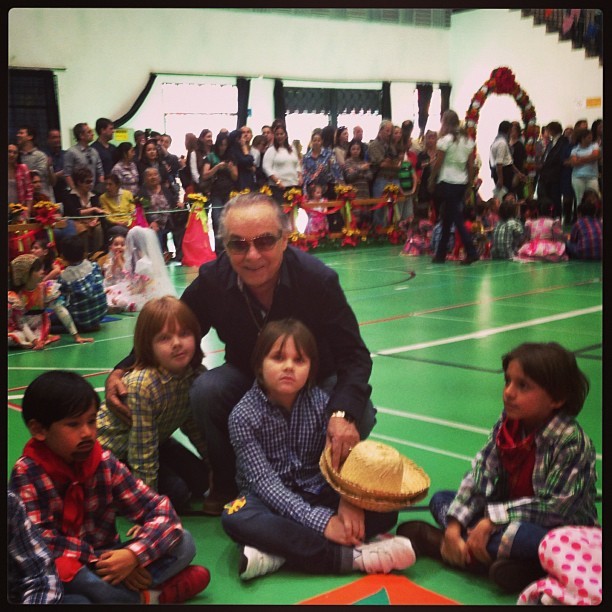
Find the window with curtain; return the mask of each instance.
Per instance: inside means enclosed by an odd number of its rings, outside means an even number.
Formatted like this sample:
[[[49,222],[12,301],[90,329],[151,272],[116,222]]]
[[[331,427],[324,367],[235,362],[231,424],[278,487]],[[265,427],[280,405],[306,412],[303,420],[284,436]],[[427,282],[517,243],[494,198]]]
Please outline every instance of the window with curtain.
[[[52,70],[9,69],[8,137],[9,141],[14,140],[19,126],[24,124],[31,125],[37,133],[37,147],[46,147],[46,140],[49,129],[60,129],[55,75]]]
[[[214,139],[222,128],[232,131],[236,129],[238,113],[238,94],[236,85],[224,84],[201,84],[164,82],[162,86],[162,100],[164,111],[164,119],[165,131],[172,136],[176,149],[182,149],[185,134],[190,132],[198,136],[203,129],[211,129]]]
[[[349,130],[349,137],[352,138],[352,128],[359,124],[364,130],[364,141],[375,137],[380,122],[381,90],[323,88],[305,87],[284,87],[284,100],[286,112],[285,119],[290,140],[299,140],[305,153],[313,129],[331,125],[335,127],[346,126]]]

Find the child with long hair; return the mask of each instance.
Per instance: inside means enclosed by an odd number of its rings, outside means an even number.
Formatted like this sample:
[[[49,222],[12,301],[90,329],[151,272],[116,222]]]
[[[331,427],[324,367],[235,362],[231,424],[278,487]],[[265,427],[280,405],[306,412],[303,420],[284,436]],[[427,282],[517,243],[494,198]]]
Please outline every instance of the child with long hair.
[[[34,253],[18,255],[11,262],[9,267],[8,316],[8,347],[32,348],[39,351],[49,344],[59,340],[61,336],[50,334],[51,322],[47,309],[52,309],[77,344],[93,342],[93,338],[85,338],[81,337],[69,312],[65,306],[58,281],[43,281],[43,263]]]
[[[401,537],[392,537],[368,543],[364,542],[391,529],[397,521],[397,511],[380,512],[364,510],[348,501],[328,485],[318,465],[326,443],[328,393],[315,386],[318,362],[317,342],[309,329],[295,318],[269,322],[259,334],[252,356],[252,364],[257,380],[231,412],[229,419],[230,439],[236,453],[237,481],[241,497],[227,504],[222,515],[222,525],[230,537],[243,546],[239,571],[243,581],[278,570],[284,564],[310,573],[337,574],[354,572],[379,573],[408,568],[415,561],[410,541]]]
[[[503,411],[484,446],[476,456],[458,491],[439,491],[430,499],[430,510],[439,527],[420,521],[403,523],[398,528],[397,533],[411,539],[417,556],[425,555],[476,573],[488,572],[490,579],[507,592],[517,592],[546,573],[538,558],[538,545],[551,529],[565,525],[592,526],[597,525],[595,450],[592,442],[576,420],[588,395],[589,383],[572,353],[555,342],[522,344],[503,356],[502,364],[504,372]]]
[[[208,488],[208,471],[205,442],[191,414],[189,403],[189,389],[195,377],[203,371],[202,360],[203,354],[198,342],[201,335],[199,323],[190,308],[176,297],[167,296],[153,299],[145,304],[137,319],[134,334],[135,365],[122,377],[127,389],[127,403],[131,410],[132,422],[127,424],[103,404],[98,414],[98,439],[102,446],[110,450],[122,461],[128,464],[133,474],[152,488],[169,497],[178,512],[188,510],[191,497],[202,497]],[[180,428],[200,454],[199,458],[171,435]]]
[[[54,246],[46,240],[42,239],[36,239],[32,244],[30,251],[42,261],[44,275],[42,279],[43,281],[56,280],[61,273],[64,266],[61,259],[58,258],[56,250]]]

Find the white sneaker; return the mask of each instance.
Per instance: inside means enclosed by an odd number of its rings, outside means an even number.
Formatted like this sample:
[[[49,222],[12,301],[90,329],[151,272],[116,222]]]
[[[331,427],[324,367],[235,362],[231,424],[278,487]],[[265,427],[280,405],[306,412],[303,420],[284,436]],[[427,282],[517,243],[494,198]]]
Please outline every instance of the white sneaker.
[[[386,574],[393,570],[403,570],[413,565],[417,559],[409,539],[401,536],[393,536],[393,537],[377,540],[361,546],[357,550],[361,552],[361,561],[365,572],[369,574],[380,573]]]
[[[241,559],[239,573],[240,578],[245,581],[260,576],[277,571],[285,562],[284,558],[278,556],[263,552],[253,547],[244,546]]]

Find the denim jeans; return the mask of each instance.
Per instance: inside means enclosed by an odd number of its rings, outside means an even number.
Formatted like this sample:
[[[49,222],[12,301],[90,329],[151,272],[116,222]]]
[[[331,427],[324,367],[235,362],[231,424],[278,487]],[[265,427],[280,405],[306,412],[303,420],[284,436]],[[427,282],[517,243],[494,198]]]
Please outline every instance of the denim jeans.
[[[221,366],[205,371],[194,380],[190,389],[190,402],[194,418],[205,435],[209,454],[209,460],[213,473],[214,491],[228,498],[235,497],[238,493],[235,481],[235,455],[229,438],[228,419],[231,411],[253,384],[254,379],[228,363]],[[367,438],[376,422],[375,408],[369,399],[364,415],[358,426],[361,439]],[[318,385],[329,393],[335,387],[336,377],[332,376]]]
[[[399,179],[391,179],[380,177],[374,180],[372,188],[372,198],[378,198],[382,196],[385,186],[391,183],[399,186]],[[388,206],[383,206],[373,212],[373,226],[383,227],[387,227],[390,223]]]
[[[267,507],[257,496],[248,493],[244,506],[230,514],[225,509],[222,515],[222,525],[227,534],[238,543],[254,547],[261,551],[284,557],[289,567],[314,574],[340,574],[352,572],[353,549],[333,542],[318,532],[289,518],[283,517]],[[365,541],[379,534],[388,532],[397,522],[398,512],[375,512],[365,511]],[[339,495],[326,485],[319,495],[300,495],[312,505],[329,507],[336,510],[339,502]]]
[[[511,523],[501,530],[491,535],[487,545],[487,551],[492,559],[496,559],[505,533],[509,529],[516,530],[510,552],[510,558],[519,559],[538,559],[538,546],[550,529],[533,523],[520,522],[522,523]],[[429,507],[433,517],[440,526],[445,529],[448,523],[447,514],[448,509],[457,492],[446,490],[441,490],[434,494],[430,500]],[[476,516],[468,527],[472,527],[484,517],[484,513]],[[465,531],[462,536],[467,537]]]
[[[102,603],[106,604],[121,603],[140,603],[141,596],[139,591],[132,591],[121,583],[115,586],[101,579],[95,572],[95,563],[90,566],[83,566],[71,581],[63,583],[65,598],[64,603],[82,603],[84,597],[91,603]],[[151,589],[156,589],[164,582],[177,574],[189,565],[195,556],[196,549],[193,538],[189,532],[184,530],[182,539],[164,556],[148,565],[146,569],[152,576],[152,582]],[[117,548],[122,548],[124,544],[120,544]],[[104,551],[100,550],[95,553],[100,554]]]
[[[451,227],[454,223],[463,243],[467,257],[477,258],[478,254],[475,248],[470,234],[465,227],[465,220],[463,212],[464,205],[463,200],[466,188],[465,184],[453,184],[442,182],[439,185],[439,192],[442,202],[441,208],[442,226],[442,232],[435,256],[438,259],[445,259],[451,232]]]

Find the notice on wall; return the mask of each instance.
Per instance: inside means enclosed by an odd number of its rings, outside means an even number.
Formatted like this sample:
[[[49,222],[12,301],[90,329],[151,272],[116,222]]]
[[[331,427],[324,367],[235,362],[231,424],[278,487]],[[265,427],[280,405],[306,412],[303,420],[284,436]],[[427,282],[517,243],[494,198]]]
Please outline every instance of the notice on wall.
[[[586,104],[585,104],[587,108],[601,108],[602,106],[602,98],[600,97],[589,97],[591,98],[586,98]]]

